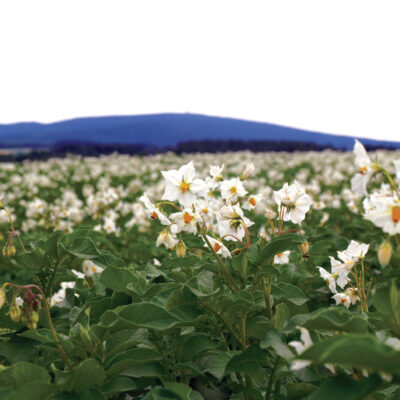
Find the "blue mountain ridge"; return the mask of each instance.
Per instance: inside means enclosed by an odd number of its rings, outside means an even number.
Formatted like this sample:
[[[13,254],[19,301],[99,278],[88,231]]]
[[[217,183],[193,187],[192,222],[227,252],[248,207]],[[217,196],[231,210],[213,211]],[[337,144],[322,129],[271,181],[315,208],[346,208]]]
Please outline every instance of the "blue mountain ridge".
[[[328,145],[340,149],[352,149],[354,145],[354,137],[328,134],[287,127],[274,124],[227,118],[186,113],[182,114],[167,113],[163,114],[154,114],[127,116],[86,117],[46,124],[31,122],[8,124],[0,124],[0,146],[26,145],[24,144],[49,147],[59,142],[66,141],[80,141],[107,144],[143,144],[163,147],[190,140],[203,140],[207,139],[220,140],[263,140],[314,143],[321,145]],[[400,148],[400,142],[394,142],[360,138],[365,145]]]

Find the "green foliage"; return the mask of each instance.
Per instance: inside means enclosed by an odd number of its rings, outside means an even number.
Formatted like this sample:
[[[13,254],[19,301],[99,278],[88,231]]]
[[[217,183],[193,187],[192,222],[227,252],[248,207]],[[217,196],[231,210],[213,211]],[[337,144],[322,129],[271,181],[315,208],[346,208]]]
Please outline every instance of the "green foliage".
[[[256,224],[241,242],[225,240],[233,257],[218,259],[204,244],[202,237],[185,232],[181,235],[188,252],[184,257],[177,257],[175,252],[155,245],[158,233],[166,228],[157,221],[144,220],[143,226],[124,227],[132,216],[131,207],[147,186],[158,182],[158,177],[151,177],[153,170],[140,175],[114,175],[109,186],[124,194],[124,200],[100,206],[96,212],[86,216],[74,226],[58,230],[43,216],[44,223],[38,216],[36,229],[22,234],[27,253],[18,248],[17,257],[0,259],[0,275],[2,283],[9,282],[19,286],[34,285],[33,294],[41,291],[49,305],[50,322],[43,301],[37,311],[39,318],[36,329],[29,329],[21,319],[13,323],[10,317],[10,307],[15,295],[23,298],[25,289],[6,286],[7,303],[0,310],[0,399],[77,400],[163,399],[192,400],[210,399],[331,400],[400,399],[400,338],[399,249],[393,237],[393,256],[386,268],[380,268],[376,250],[384,238],[382,232],[360,216],[349,210],[340,194],[347,184],[329,184],[319,179],[320,191],[342,199],[338,208],[313,209],[300,226],[285,221],[286,233],[273,232],[265,216],[249,210],[245,214]],[[370,244],[370,250],[364,260],[366,282],[372,281],[366,308],[337,306],[316,267],[330,268],[329,257],[346,248],[352,239]],[[45,201],[56,203],[61,194],[60,185],[73,188],[83,202],[84,185],[96,186],[107,174],[75,181],[74,171],[56,165],[58,187],[42,188]],[[274,190],[295,178],[299,167],[280,164],[281,173],[275,181],[265,168],[258,177]],[[121,210],[119,225],[122,229],[116,234],[97,233],[104,214],[115,209]],[[319,166],[305,160],[300,166],[309,176],[306,180],[311,186]],[[279,265],[274,256],[289,250],[291,254],[289,262]],[[296,351],[302,338],[299,328],[308,329],[311,343],[300,343],[302,352]],[[24,207],[15,206],[17,222],[27,220]],[[84,262],[93,262],[95,269],[82,276]],[[259,237],[256,233],[264,227],[271,238]],[[300,252],[299,245],[308,241],[308,252]],[[8,226],[0,223],[0,234],[7,235]],[[61,289],[61,300],[51,302],[51,298]],[[321,223],[325,211],[331,216],[327,222]],[[20,193],[28,201],[32,201],[32,194]],[[3,175],[11,179],[12,174],[2,171]],[[217,240],[217,232],[209,232]],[[136,178],[144,187],[137,186]]]

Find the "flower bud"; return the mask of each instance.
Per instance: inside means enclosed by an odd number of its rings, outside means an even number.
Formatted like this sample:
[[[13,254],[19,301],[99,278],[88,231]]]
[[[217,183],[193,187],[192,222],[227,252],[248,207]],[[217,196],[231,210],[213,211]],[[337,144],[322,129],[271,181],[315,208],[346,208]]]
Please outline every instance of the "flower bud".
[[[38,312],[34,311],[33,310],[30,314],[30,319],[29,317],[30,322],[38,323],[37,322],[39,321],[39,316]]]
[[[299,248],[303,256],[304,257],[308,257],[309,245],[310,244],[306,241],[302,243],[299,246]]]
[[[9,247],[9,252],[10,256],[15,256],[16,252],[16,249],[14,245],[12,243]]]
[[[177,257],[181,258],[185,256],[186,254],[186,246],[182,239],[180,239],[176,247],[176,253]]]
[[[29,328],[27,329],[34,330],[37,328],[37,323],[32,321],[28,321],[26,324],[26,326]]]
[[[15,255],[16,254],[16,250],[15,246],[11,243],[9,243],[7,242],[3,249],[3,256],[7,257],[11,257]]]
[[[392,254],[392,246],[389,241],[385,241],[379,246],[378,251],[378,259],[381,266],[381,267],[385,267],[389,264]]]
[[[15,323],[19,322],[21,314],[21,312],[20,307],[16,304],[15,303],[11,305],[10,310],[10,316],[13,322]]]
[[[4,286],[0,288],[0,309],[3,306],[6,300],[6,295],[5,288]]]
[[[241,179],[244,180],[253,175],[256,171],[255,167],[253,163],[249,163],[245,165],[241,176]]]
[[[22,323],[26,324],[28,323],[28,319],[26,313],[26,309],[25,311],[23,307],[22,312],[20,316],[20,320]]]

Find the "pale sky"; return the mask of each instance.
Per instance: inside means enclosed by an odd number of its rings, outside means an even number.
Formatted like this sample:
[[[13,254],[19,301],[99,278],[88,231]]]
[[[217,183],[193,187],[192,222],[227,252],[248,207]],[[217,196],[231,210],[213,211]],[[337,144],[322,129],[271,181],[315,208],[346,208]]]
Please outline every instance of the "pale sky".
[[[106,0],[5,0],[0,2],[0,123],[30,121],[49,122],[86,116],[146,114],[168,112],[188,112],[268,122],[323,132],[400,141],[400,0],[274,0],[270,1],[244,0]]]

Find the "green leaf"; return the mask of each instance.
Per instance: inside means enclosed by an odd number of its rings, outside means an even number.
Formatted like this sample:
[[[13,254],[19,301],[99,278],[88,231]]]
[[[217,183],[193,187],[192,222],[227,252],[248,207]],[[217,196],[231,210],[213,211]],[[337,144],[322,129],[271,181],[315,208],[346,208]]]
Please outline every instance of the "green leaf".
[[[98,249],[92,239],[88,237],[77,237],[73,234],[69,234],[64,236],[60,242],[63,249],[70,254],[82,259],[88,259],[95,260],[95,263],[107,267],[115,267],[119,268],[124,267],[124,263],[122,260],[115,257],[110,253]]]
[[[93,359],[87,359],[82,361],[74,371],[71,382],[71,388],[77,391],[90,388],[94,386],[101,386],[104,381],[106,376],[103,368],[99,365],[97,361]]]
[[[141,377],[160,377],[166,375],[166,372],[159,362],[153,361],[145,361],[138,359],[127,359],[113,364],[109,370],[107,370],[107,375],[110,376],[121,375],[138,378]]]
[[[290,315],[290,311],[288,307],[285,303],[279,303],[281,304],[277,304],[275,308],[275,312],[272,318],[273,325],[275,329],[280,330],[282,330],[286,324],[289,319]]]
[[[168,329],[181,322],[168,312],[168,311],[161,307],[151,303],[142,303],[140,304],[133,304],[122,307],[119,313],[120,317],[130,322],[136,326],[141,327],[158,330]]]
[[[388,327],[394,332],[400,336],[400,305],[399,292],[397,288],[396,284],[394,280],[392,280],[390,287],[383,287],[376,290],[376,293],[373,299],[373,304],[378,311],[378,316],[382,319],[378,326],[382,328],[386,328]]]
[[[14,391],[12,395],[6,398],[6,400],[19,400],[23,399],[36,400],[48,400],[53,399],[54,394],[56,393],[58,389],[56,385],[53,385],[49,383],[41,382],[28,382],[20,387]]]
[[[43,250],[46,254],[51,256],[57,259],[59,255],[58,252],[58,246],[62,236],[63,236],[63,232],[59,230],[53,232],[51,236],[46,240],[40,240],[31,242],[30,244],[33,249],[39,248]]]
[[[236,355],[240,354],[240,351],[231,351],[229,352],[225,352],[220,354],[213,359],[209,367],[208,366],[208,371],[213,375],[219,380],[221,381],[223,377],[225,374],[226,367],[229,361]]]
[[[377,387],[380,381],[376,376],[361,380],[355,380],[346,376],[339,376],[331,380],[324,382],[319,389],[312,394],[307,400],[318,400],[322,399],[327,400],[362,400],[367,398],[368,394],[372,393]]]
[[[186,320],[195,320],[201,314],[201,310],[197,306],[198,301],[196,296],[186,287],[182,286],[171,293],[168,297],[165,303],[166,310],[181,319]]]
[[[34,359],[34,357],[37,351],[35,348],[37,344],[33,341],[28,339],[17,336],[13,336],[7,342],[0,341],[0,355],[6,359],[8,363],[12,364],[16,364],[18,362],[26,361]]]
[[[115,292],[123,292],[130,295],[130,291],[127,289],[127,285],[131,283],[135,283],[136,279],[133,273],[127,269],[121,268],[107,267],[102,273],[100,277],[100,281],[108,288],[112,289]]]
[[[197,264],[195,263],[201,262],[201,258],[198,257],[194,255],[186,255],[185,257],[179,258],[178,257],[172,258],[167,258],[163,261],[162,268],[166,268],[170,269],[177,268],[182,268],[193,267]]]
[[[181,400],[181,397],[175,393],[171,391],[164,388],[159,387],[155,387],[141,399],[144,400]]]
[[[288,283],[283,282],[279,282],[279,283],[272,285],[272,295],[275,300],[286,300],[298,306],[302,305],[310,299],[297,287]]]
[[[204,335],[195,335],[197,336],[192,336],[187,339],[184,344],[182,350],[182,355],[183,359],[189,361],[195,359],[199,355],[209,350],[213,350],[217,348],[218,344],[209,337]]]
[[[257,243],[253,243],[247,250],[246,252],[248,259],[249,262],[253,264],[258,264],[260,257],[260,248],[258,244]]]
[[[9,367],[4,367],[0,371],[0,389],[16,389],[22,386],[27,383],[34,382],[50,383],[50,377],[46,369],[37,365],[25,362],[19,362]]]
[[[137,387],[131,378],[122,376],[117,376],[117,377],[113,379],[103,387],[103,392],[109,395],[113,395],[115,394],[122,393],[135,390],[137,389]]]
[[[330,308],[322,308],[308,314],[300,314],[293,317],[289,322],[286,328],[288,330],[294,330],[299,325],[311,330],[334,331],[348,332],[353,333],[366,333],[368,329],[368,322],[358,313],[353,313],[342,307],[332,307]]]
[[[158,361],[163,359],[163,356],[158,352],[154,350],[146,348],[138,347],[139,348],[134,348],[127,351],[119,354],[113,357],[107,361],[107,365],[122,361],[127,359],[136,360],[137,362]]]
[[[31,339],[44,343],[54,342],[53,336],[52,335],[50,329],[41,328],[41,329],[32,330],[28,330],[17,336],[19,336]]]
[[[313,345],[302,353],[298,358],[322,364],[329,363],[338,364],[349,367],[358,368],[363,368],[371,370],[392,373],[400,372],[400,352],[383,343],[379,342],[375,336],[358,334],[349,334],[331,337]]]
[[[304,242],[306,238],[295,233],[288,233],[276,237],[267,243],[263,249],[261,249],[260,257],[259,262],[263,265],[270,262],[271,258],[278,254],[291,249],[296,246]]]
[[[191,400],[191,397],[192,389],[188,386],[181,383],[173,382],[166,382],[164,385],[165,388],[170,391],[178,395],[181,400]]]
[[[287,392],[287,400],[296,400],[308,398],[307,397],[310,393],[316,389],[316,386],[310,383],[306,382],[294,382],[292,383],[288,382],[285,386],[285,388]]]
[[[261,367],[266,363],[267,357],[267,352],[263,350],[256,344],[254,344],[239,354],[234,356],[231,360],[227,363],[225,373],[234,372],[234,371],[241,372],[247,375],[251,376],[258,377],[262,376],[263,372]]]
[[[195,295],[198,297],[208,297],[218,293],[220,289],[216,285],[214,281],[215,276],[212,272],[203,270],[199,272],[196,276],[191,279],[186,283],[186,287]]]
[[[271,329],[265,335],[260,342],[260,347],[263,349],[271,348],[281,357],[286,360],[290,360],[293,359],[294,355],[282,338],[278,331]]]
[[[249,337],[254,338],[261,339],[264,335],[267,330],[271,327],[271,321],[266,316],[260,315],[256,315],[252,317],[251,317],[246,320],[246,337],[251,338]]]

